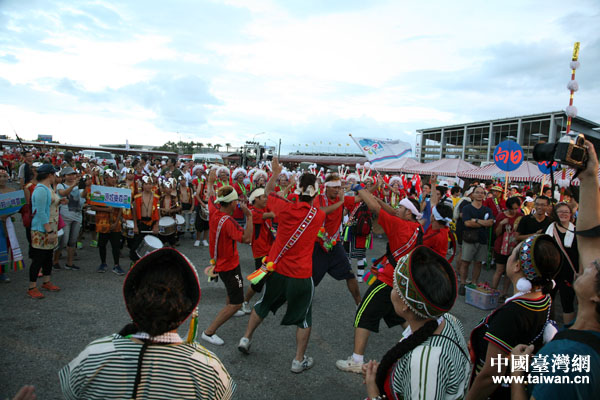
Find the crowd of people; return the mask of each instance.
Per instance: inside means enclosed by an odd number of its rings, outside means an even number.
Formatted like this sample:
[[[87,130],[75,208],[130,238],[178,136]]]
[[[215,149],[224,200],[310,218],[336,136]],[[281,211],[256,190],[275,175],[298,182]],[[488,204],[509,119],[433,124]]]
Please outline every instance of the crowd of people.
[[[36,284],[41,276],[43,291],[61,291],[51,280],[53,269],[79,270],[73,256],[84,244],[99,248],[98,274],[109,270],[125,277],[124,298],[132,323],[119,332],[91,343],[74,361],[59,372],[65,398],[80,398],[231,398],[237,386],[217,356],[194,341],[195,333],[183,340],[176,329],[197,310],[200,290],[196,269],[177,248],[182,240],[193,240],[193,247],[208,247],[212,266],[205,271],[212,279],[224,282],[226,303],[207,327],[197,327],[200,340],[218,347],[226,344],[216,333],[231,317],[250,314],[247,328],[236,347],[249,355],[255,332],[267,315],[286,305],[281,324],[296,326],[296,347],[290,370],[299,374],[313,367],[315,360],[306,354],[311,334],[313,294],[325,275],[344,282],[356,306],[352,355],[335,363],[338,370],[364,374],[368,398],[506,399],[511,398],[591,398],[600,385],[600,245],[600,200],[597,155],[588,141],[589,161],[580,175],[579,205],[576,192],[513,185],[507,191],[498,183],[476,181],[454,187],[434,176],[424,183],[419,176],[381,175],[364,167],[351,174],[347,169],[295,171],[284,169],[277,160],[251,168],[203,165],[198,163],[136,157],[109,166],[68,153],[50,156],[26,151],[0,169],[0,193],[18,189],[7,184],[10,177],[18,181],[27,201],[20,212],[27,235],[30,284],[26,294],[37,300],[45,297]],[[495,377],[547,371],[550,375],[575,377],[576,369],[517,370],[511,368],[511,359],[546,355],[547,366],[563,353],[572,359],[585,356],[589,383],[572,384],[500,382]],[[466,336],[462,322],[450,313],[454,304],[469,288],[480,285],[482,264],[495,269],[490,288],[500,292],[499,305]],[[20,246],[15,241],[13,218],[3,215],[0,242],[1,282],[9,282],[8,266],[19,260]],[[376,362],[364,359],[370,333],[378,333],[382,318],[388,327],[403,326],[402,337],[390,339],[390,350]],[[91,201],[91,185],[126,188],[132,192],[130,208],[107,207]],[[237,243],[251,245],[255,271],[245,292]],[[386,252],[368,264],[367,257],[375,236],[387,238]],[[129,261],[121,260],[121,250],[128,247]],[[555,297],[559,297],[563,315],[557,315]],[[66,263],[60,266],[60,252],[66,251]],[[107,249],[110,242],[112,263],[108,266]],[[360,283],[369,285],[361,296]],[[255,293],[262,297],[251,305]]]

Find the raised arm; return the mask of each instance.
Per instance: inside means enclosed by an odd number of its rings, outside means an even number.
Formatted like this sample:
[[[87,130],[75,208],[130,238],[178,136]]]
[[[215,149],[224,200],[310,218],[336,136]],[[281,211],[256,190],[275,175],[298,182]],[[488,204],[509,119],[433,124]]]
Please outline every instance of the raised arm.
[[[214,188],[214,183],[216,179],[216,169],[212,168],[209,173],[207,185],[208,185],[207,190],[208,198],[210,198],[216,196],[216,194]]]
[[[584,145],[586,146],[588,154],[588,159],[586,169],[580,172],[579,177],[581,182],[580,189],[580,204],[576,227],[576,231],[583,231],[600,225],[600,198],[598,178],[598,158],[593,144],[586,140]],[[582,272],[595,260],[600,258],[600,236],[591,237],[579,236],[578,241],[579,258]]]
[[[272,171],[272,175],[268,181],[265,188],[265,195],[267,196],[272,192],[274,191],[276,184],[276,182],[278,178],[282,171],[282,167],[279,163],[277,158],[273,158],[271,167]]]
[[[382,207],[375,197],[367,190],[364,187],[357,191],[358,195],[361,199],[373,213],[378,214],[380,211]]]

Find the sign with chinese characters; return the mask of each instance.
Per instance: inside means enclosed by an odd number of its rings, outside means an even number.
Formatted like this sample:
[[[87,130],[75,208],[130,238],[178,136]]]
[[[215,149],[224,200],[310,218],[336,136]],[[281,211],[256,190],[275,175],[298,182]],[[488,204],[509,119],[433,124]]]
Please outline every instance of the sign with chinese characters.
[[[19,211],[22,206],[26,204],[24,192],[23,190],[20,190],[11,192],[0,194],[0,215],[7,215],[15,213]]]
[[[538,168],[543,174],[549,174],[552,172],[556,171],[559,167],[559,163],[555,161],[553,162],[552,162],[547,161],[537,162]]]
[[[91,194],[90,203],[97,205],[103,205],[109,207],[129,209],[131,206],[131,190],[127,188],[107,187],[108,186],[91,185]]]
[[[515,141],[508,140],[502,142],[496,146],[493,157],[494,157],[494,161],[497,167],[503,171],[509,172],[518,169],[524,159],[523,148]]]

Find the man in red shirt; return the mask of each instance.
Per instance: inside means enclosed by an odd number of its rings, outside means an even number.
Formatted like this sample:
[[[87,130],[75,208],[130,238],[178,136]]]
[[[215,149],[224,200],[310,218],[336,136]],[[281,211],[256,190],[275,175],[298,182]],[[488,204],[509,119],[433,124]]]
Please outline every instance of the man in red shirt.
[[[276,214],[279,220],[277,235],[267,257],[268,262],[274,262],[274,272],[267,278],[262,299],[253,308],[245,334],[240,340],[238,349],[248,355],[253,333],[270,311],[274,313],[287,301],[287,308],[281,325],[297,325],[296,340],[296,354],[291,367],[292,372],[299,373],[312,367],[314,363],[313,359],[305,355],[311,330],[312,320],[312,301],[314,290],[312,275],[312,251],[315,238],[325,218],[325,213],[313,205],[313,200],[319,190],[315,175],[308,173],[303,174],[298,183],[299,202],[291,202],[282,198],[273,192],[277,178],[281,173],[281,167],[276,159],[273,159],[272,166],[273,173],[264,190],[268,197],[267,208]]]
[[[394,269],[399,259],[422,242],[422,231],[421,224],[417,221],[422,216],[418,209],[419,204],[416,200],[404,198],[399,204],[398,208],[394,209],[380,199],[376,198],[359,184],[352,187],[373,213],[378,214],[378,222],[388,236],[387,254],[380,258],[380,265],[376,281],[370,285],[357,309],[354,324],[355,329],[353,354],[347,360],[338,360],[335,365],[341,370],[349,372],[361,373],[364,362],[364,355],[370,332],[378,332],[380,320],[384,319],[389,328],[407,322],[395,313],[390,296],[393,289],[393,281]]]
[[[432,209],[432,216],[430,228],[425,233],[423,240],[423,245],[427,246],[446,259],[448,248],[449,228],[448,226],[452,219],[453,210],[449,205],[440,203]]]
[[[242,229],[232,216],[238,205],[238,199],[237,192],[230,186],[224,186],[219,189],[215,199],[214,184],[216,177],[214,168],[210,173],[208,182],[209,200],[209,249],[215,273],[218,273],[226,288],[227,294],[226,304],[209,326],[202,334],[202,339],[216,345],[223,345],[224,341],[216,334],[217,329],[233,316],[242,306],[244,296],[243,283],[236,242],[250,243],[253,225],[252,220],[252,214],[245,205],[241,206],[247,221],[246,228]]]
[[[330,174],[325,180],[325,192],[317,197],[314,202],[314,206],[319,207],[327,215],[323,226],[326,237],[320,237],[315,241],[312,262],[315,288],[327,273],[337,280],[346,280],[348,289],[353,297],[356,304],[360,303],[361,297],[357,279],[354,274],[340,237],[340,229],[343,217],[343,209],[353,209],[355,202],[355,197],[345,197],[341,185],[341,180],[337,174]]]
[[[252,245],[252,251],[255,262],[255,269],[258,269],[262,264],[263,258],[268,255],[275,238],[273,226],[273,219],[276,215],[267,208],[267,198],[264,188],[258,188],[250,193],[249,198],[253,218],[254,226]],[[251,284],[246,293],[242,307],[242,311],[247,314],[251,314],[251,309],[249,302],[255,293],[260,293],[264,285],[265,279],[256,284]]]

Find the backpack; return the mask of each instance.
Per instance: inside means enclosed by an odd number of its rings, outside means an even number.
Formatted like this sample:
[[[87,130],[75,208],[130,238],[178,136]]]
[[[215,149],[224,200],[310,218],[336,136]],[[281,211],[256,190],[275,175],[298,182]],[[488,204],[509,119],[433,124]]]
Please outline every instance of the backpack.
[[[354,218],[355,220],[354,228],[353,232],[355,236],[367,236],[371,232],[372,224],[372,215],[367,206],[363,202],[359,207]]]

